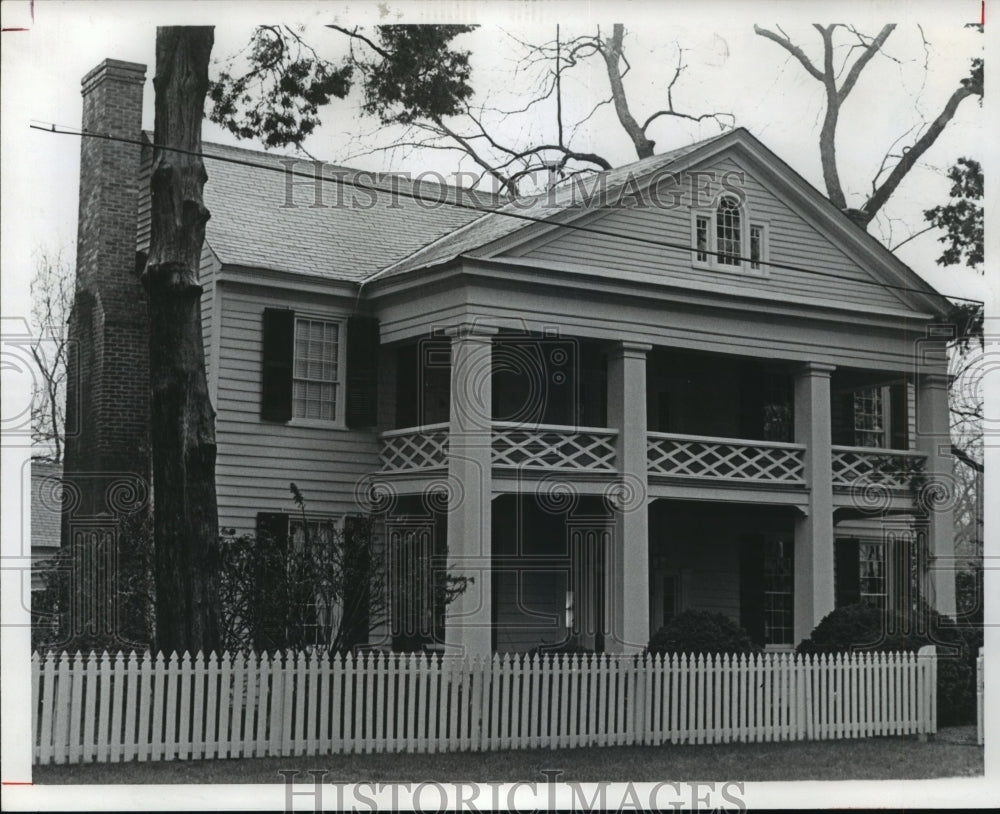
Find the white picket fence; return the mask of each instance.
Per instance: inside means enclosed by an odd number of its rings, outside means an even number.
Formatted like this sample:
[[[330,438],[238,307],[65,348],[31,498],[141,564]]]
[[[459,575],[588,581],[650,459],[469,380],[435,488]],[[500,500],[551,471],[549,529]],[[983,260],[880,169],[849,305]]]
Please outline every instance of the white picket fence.
[[[463,751],[643,744],[745,742],[925,734],[936,732],[936,657],[931,647],[912,653],[806,656],[772,653],[746,657],[564,655],[531,657],[513,655],[466,659],[420,654],[366,654],[354,656],[238,654],[170,657],[130,654],[34,654],[32,662],[36,764],[306,755],[341,753]]]

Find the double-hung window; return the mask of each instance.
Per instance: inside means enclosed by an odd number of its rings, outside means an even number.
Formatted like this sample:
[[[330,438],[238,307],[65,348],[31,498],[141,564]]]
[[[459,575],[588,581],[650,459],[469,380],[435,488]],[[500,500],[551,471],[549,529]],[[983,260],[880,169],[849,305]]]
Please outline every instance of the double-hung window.
[[[294,418],[328,421],[337,421],[339,405],[341,322],[307,317],[297,317],[295,321],[295,339],[292,406]]]
[[[886,388],[877,386],[864,388],[854,391],[853,398],[854,428],[854,442],[856,446],[866,447],[881,448],[888,446],[888,434],[886,406]]]
[[[262,316],[261,346],[262,350],[260,418],[265,421],[310,425],[322,428],[372,428],[377,422],[377,391],[380,336],[378,321],[370,316],[357,314],[342,318],[308,311],[298,312],[288,308],[264,308]]]

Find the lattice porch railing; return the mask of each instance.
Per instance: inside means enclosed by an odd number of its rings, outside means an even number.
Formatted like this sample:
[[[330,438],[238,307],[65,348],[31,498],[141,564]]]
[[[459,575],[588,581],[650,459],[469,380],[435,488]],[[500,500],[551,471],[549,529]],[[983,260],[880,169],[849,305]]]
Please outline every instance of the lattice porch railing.
[[[522,424],[503,422],[494,422],[492,436],[493,455],[493,466],[585,472],[616,472],[615,451],[615,440],[618,432],[612,429],[546,425],[528,427]]]
[[[382,434],[382,446],[381,451],[382,471],[390,472],[409,471],[447,467],[448,445],[448,422],[418,427],[389,431]]]
[[[835,488],[847,488],[861,486],[868,484],[877,484],[892,489],[910,489],[914,477],[924,471],[925,456],[921,453],[871,448],[833,446],[832,451],[832,480]]]
[[[786,485],[804,485],[804,446],[796,444],[680,435],[664,433],[649,433],[647,443],[649,474],[674,477],[744,481],[756,483],[776,483]]]

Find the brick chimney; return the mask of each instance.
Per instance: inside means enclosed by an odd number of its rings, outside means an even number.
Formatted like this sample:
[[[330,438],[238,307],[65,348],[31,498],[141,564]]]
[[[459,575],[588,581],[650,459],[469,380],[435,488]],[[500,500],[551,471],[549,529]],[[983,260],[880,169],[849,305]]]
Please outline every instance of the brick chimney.
[[[142,97],[146,66],[107,59],[88,73],[82,80],[83,101],[76,290],[69,325],[70,371],[77,375],[68,376],[64,478],[68,483],[63,515],[62,544],[79,537],[75,529],[96,526],[111,529],[113,517],[147,503],[150,491],[148,339],[146,294],[137,274],[137,219],[141,149],[138,144],[104,138],[108,136],[137,141],[141,138]]]

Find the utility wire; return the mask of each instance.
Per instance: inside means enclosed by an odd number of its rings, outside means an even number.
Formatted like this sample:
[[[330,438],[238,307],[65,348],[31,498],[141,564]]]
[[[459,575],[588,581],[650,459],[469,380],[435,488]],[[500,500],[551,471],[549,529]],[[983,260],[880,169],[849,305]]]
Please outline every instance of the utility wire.
[[[364,183],[358,180],[312,173],[228,156],[220,156],[160,145],[144,140],[88,132],[52,123],[28,125],[32,129],[51,134],[92,138],[155,148],[216,161],[306,178],[315,183],[319,181],[357,188],[367,192],[392,194],[422,202],[442,204],[458,208],[566,229],[691,253],[702,250],[689,245],[634,235],[625,235],[589,226],[558,222],[545,218],[462,202],[456,196],[464,193],[473,197],[477,192],[460,187],[446,187],[442,189],[456,193],[455,200],[448,200],[440,196],[428,197],[405,190]],[[933,295],[910,286],[847,277],[837,274],[794,265],[739,256],[741,261],[833,279],[852,284],[870,285],[889,290],[897,290],[928,296]],[[308,163],[318,163],[313,160],[291,156],[275,156],[276,160],[293,160]],[[941,294],[948,299],[983,304],[981,300]],[[358,174],[376,176],[373,172],[357,169]],[[362,284],[382,273],[383,269],[363,280]],[[390,177],[398,177],[399,173],[378,173]],[[711,255],[719,252],[702,252]]]

